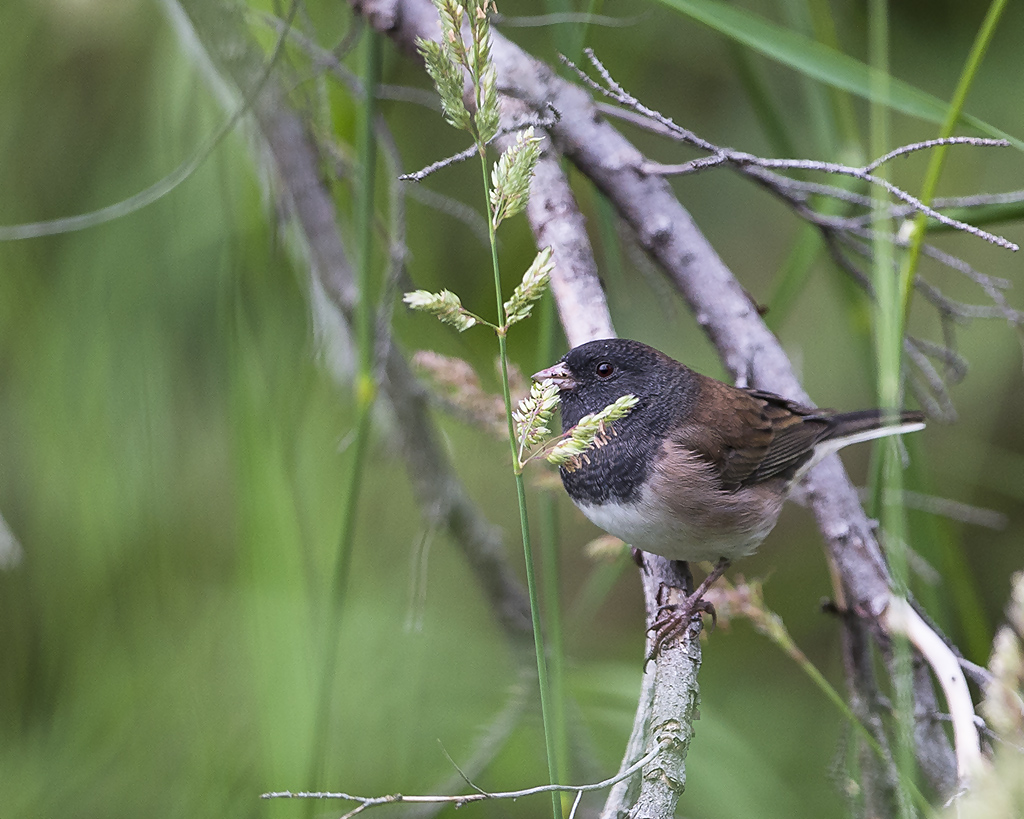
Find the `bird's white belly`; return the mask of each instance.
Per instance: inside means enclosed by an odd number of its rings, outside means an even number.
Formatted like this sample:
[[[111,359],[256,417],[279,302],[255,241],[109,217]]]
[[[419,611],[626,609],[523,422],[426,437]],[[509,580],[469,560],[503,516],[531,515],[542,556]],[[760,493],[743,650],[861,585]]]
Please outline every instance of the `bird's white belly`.
[[[639,500],[631,503],[610,501],[603,504],[576,503],[586,517],[602,529],[641,550],[655,553],[674,560],[697,561],[716,561],[722,557],[733,560],[752,554],[775,525],[782,498],[757,514],[748,514],[750,498],[743,498],[736,515],[728,515],[728,509],[723,509],[714,523],[682,518],[662,502],[654,499],[649,489],[644,489]]]

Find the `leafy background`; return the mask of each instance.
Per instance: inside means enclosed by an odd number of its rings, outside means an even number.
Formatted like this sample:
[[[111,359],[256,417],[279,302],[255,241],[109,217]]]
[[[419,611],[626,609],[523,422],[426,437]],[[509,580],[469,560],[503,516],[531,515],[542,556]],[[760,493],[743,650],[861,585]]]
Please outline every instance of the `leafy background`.
[[[0,510],[21,552],[0,574],[0,816],[335,816],[338,806],[258,801],[263,790],[307,788],[331,570],[337,543],[354,415],[344,345],[319,322],[287,234],[280,232],[245,130],[239,127],[177,189],[138,212],[80,232],[0,244]],[[367,793],[434,791],[471,752],[512,697],[527,701],[509,738],[477,783],[488,789],[526,786],[544,779],[543,745],[532,697],[463,564],[444,538],[425,532],[393,443],[392,418],[379,412],[363,488],[326,755],[317,787]],[[218,128],[226,116],[158,5],[111,0],[8,0],[0,9],[0,225],[83,213],[126,198],[169,173]],[[914,515],[912,545],[939,575],[915,581],[933,614],[971,658],[982,663],[1020,558],[1024,513],[1024,399],[1019,338],[1002,322],[977,320],[958,333],[971,373],[952,393],[961,421],[929,428],[913,446],[916,489],[1006,514],[1001,531]],[[744,622],[717,630],[705,645],[701,709],[682,812],[706,817],[843,816],[843,720],[795,666]],[[779,154],[740,68],[767,88],[797,155],[830,159],[851,146],[831,140],[813,85],[785,67],[733,47],[720,34],[661,4],[605,3],[624,25],[589,27],[586,40],[630,92],[708,139],[762,154]],[[628,733],[641,670],[642,610],[635,573],[628,569],[596,604],[589,593],[610,570],[583,556],[581,546],[597,533],[560,497],[560,588],[565,609],[575,781],[602,778],[615,768]],[[841,274],[821,260],[776,328],[818,403],[849,408],[873,404],[873,368],[866,301]],[[797,219],[759,190],[720,169],[675,183],[684,204],[754,297],[771,307],[780,268],[800,228]],[[818,609],[830,586],[811,515],[793,505],[762,551],[733,571],[769,578],[765,594],[813,661],[841,686],[836,625]],[[616,327],[716,376],[723,371],[686,308],[628,243],[605,231],[601,261]],[[950,95],[984,10],[974,4],[901,2],[891,4],[892,74],[942,99]],[[462,221],[413,197],[407,202],[408,286],[453,289],[480,312],[492,305],[486,247]],[[515,505],[505,443],[441,417],[452,457],[475,498],[506,531],[510,558],[518,564]],[[1015,136],[1024,134],[1020,56],[1024,9],[1010,4],[972,90],[966,109]],[[405,169],[414,170],[464,146],[433,111],[408,103],[384,102]],[[950,155],[940,194],[1024,188],[1019,151],[958,148]],[[469,359],[494,390],[493,346],[485,332],[458,335],[395,305],[394,329],[404,349],[431,348]],[[300,52],[285,55],[298,98],[343,148],[353,140],[355,112],[345,90],[311,74]],[[941,240],[985,272],[1020,283],[1020,258],[962,236]],[[352,23],[342,4],[309,1],[299,18],[328,46],[339,42]],[[574,28],[545,26],[502,29],[543,60],[573,47]],[[859,3],[833,3],[832,12],[845,51],[864,59],[866,21]],[[476,168],[459,166],[429,179],[429,189],[478,208]],[[526,225],[519,219],[501,239],[505,271],[524,268],[534,252]],[[384,82],[426,88],[421,70],[385,45]],[[512,337],[512,356],[527,374],[539,366],[535,325],[523,324]],[[981,302],[976,289],[951,272],[928,268],[926,274],[952,296]],[[936,125],[897,115],[893,143],[934,137]],[[765,0],[745,7],[787,26],[802,6]],[[926,159],[918,155],[895,164],[894,180],[916,191]],[[532,815],[545,804],[528,801],[463,809],[484,815]],[[686,153],[645,134],[631,134],[652,157],[676,162]],[[596,237],[603,213],[592,190],[578,187]],[[845,458],[857,480],[866,479],[868,452]],[[509,16],[543,13],[540,4],[505,3]],[[914,309],[914,326],[934,332],[928,309]],[[997,226],[1009,239],[1024,240],[1019,220]],[[254,16],[253,32],[270,44],[271,32]],[[866,105],[853,102],[863,133]]]

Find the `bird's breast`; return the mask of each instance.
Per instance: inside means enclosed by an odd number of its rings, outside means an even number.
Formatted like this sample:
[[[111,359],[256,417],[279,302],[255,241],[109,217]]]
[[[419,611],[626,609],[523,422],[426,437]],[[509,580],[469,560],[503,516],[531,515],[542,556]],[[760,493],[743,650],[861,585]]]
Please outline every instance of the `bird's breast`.
[[[753,553],[775,525],[785,498],[785,481],[776,479],[733,490],[723,489],[713,466],[695,454],[684,449],[673,449],[667,458],[663,449],[660,457],[652,460],[642,482],[637,483],[631,496],[573,497],[574,501],[588,519],[601,528],[639,549],[674,559],[692,561],[706,560],[715,561],[723,557],[733,560]]]
[[[564,487],[575,503],[602,504],[608,502],[630,502],[638,500],[641,487],[649,477],[653,463],[651,443],[642,436],[620,433],[617,424],[609,427],[608,432],[602,438],[599,445],[581,455],[577,464],[569,468],[563,467],[560,471]]]

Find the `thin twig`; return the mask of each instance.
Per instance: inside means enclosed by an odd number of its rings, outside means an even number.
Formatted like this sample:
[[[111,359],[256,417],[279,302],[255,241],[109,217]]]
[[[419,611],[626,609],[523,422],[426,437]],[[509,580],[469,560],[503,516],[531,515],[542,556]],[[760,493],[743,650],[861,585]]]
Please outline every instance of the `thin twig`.
[[[420,182],[428,176],[447,167],[469,159],[478,154],[478,148],[474,145],[458,153],[432,163],[418,171],[403,174],[399,176],[399,180],[406,181]],[[515,133],[530,127],[540,129],[550,126],[554,121],[553,117],[540,117],[528,116],[518,121],[513,125],[508,125],[500,129],[492,142],[502,136]]]
[[[846,175],[882,187],[906,204],[900,213],[921,212],[950,227],[964,231],[997,245],[1015,251],[1019,246],[1001,237],[941,213],[886,180],[874,175],[871,171],[894,158],[916,151],[941,145],[962,144],[997,147],[1007,147],[1007,141],[968,137],[953,137],[914,143],[900,147],[859,168],[814,160],[767,159],[715,145],[676,124],[673,120],[645,106],[621,87],[590,49],[584,51],[606,85],[597,83],[571,61],[563,58],[563,62],[573,70],[585,85],[632,110],[634,122],[638,124],[652,123],[653,130],[710,153],[709,157],[675,165],[645,162],[640,166],[646,174],[685,174],[722,164],[731,164],[747,175],[754,177],[826,232],[846,229],[853,223],[862,224],[867,217],[843,217],[825,216],[804,205],[803,197],[795,193],[814,193],[869,207],[871,198],[838,187],[802,181],[763,171],[773,169],[816,171]],[[983,201],[1020,201],[1020,191],[1002,195],[989,195]],[[962,207],[965,199],[955,201]]]
[[[633,775],[658,756],[662,749],[657,746],[626,769],[607,779],[596,783],[581,785],[563,785],[557,784],[543,785],[512,791],[487,792],[474,786],[475,792],[470,794],[452,795],[435,794],[419,795],[398,793],[380,796],[360,796],[339,791],[330,792],[312,791],[282,791],[268,792],[261,795],[261,799],[335,799],[360,803],[356,810],[343,816],[353,816],[355,812],[385,804],[404,803],[436,803],[462,805],[486,800],[515,799],[546,793],[559,792],[572,792],[581,793],[603,790]]]
[[[492,14],[491,19],[494,24],[507,28],[530,27],[546,27],[559,24],[567,24],[580,23],[599,27],[616,28],[624,28],[634,26],[643,21],[650,14],[643,14],[626,17],[617,17],[583,12],[579,13],[568,12],[550,14],[513,16],[500,13]]]
[[[327,71],[344,84],[355,97],[361,99],[365,92],[361,79],[342,62],[342,58],[358,42],[361,32],[360,17],[347,34],[343,42],[331,50],[324,48],[293,26],[289,27],[284,20],[268,12],[246,8],[247,13],[279,34],[284,34],[305,53],[314,68]],[[440,112],[441,106],[436,93],[427,89],[382,83],[376,86],[376,99],[413,103]]]
[[[947,226],[973,235],[997,246],[1014,251],[1019,250],[1019,245],[1002,237],[946,215],[928,205],[896,185],[869,171],[890,159],[921,148],[925,142],[902,147],[862,167],[856,167],[818,160],[765,158],[721,148],[704,162],[715,165],[728,162],[742,169],[749,167],[792,170],[813,171],[848,176],[881,187],[893,196],[904,202],[915,211],[920,212]],[[665,176],[688,174],[707,166],[699,164],[701,159],[678,165],[668,165],[646,161],[641,168],[646,174]],[[941,144],[966,144],[1004,147],[1010,144],[1003,140],[982,140],[970,137],[955,137],[944,140],[929,141]]]
[[[399,179],[403,181],[407,181],[420,182],[431,174],[448,167],[470,159],[477,155],[478,151],[476,145],[472,145],[467,148],[455,154],[434,162],[415,172],[400,174]]]
[[[887,502],[900,501],[909,509],[919,510],[955,521],[999,531],[1005,529],[1008,524],[1008,517],[1003,513],[950,499],[904,489],[897,494],[893,489],[886,496]],[[860,496],[867,502],[873,494],[865,488],[859,491]]]
[[[981,138],[966,136],[962,137],[955,137],[937,138],[904,145],[885,154],[867,165],[863,166],[862,170],[869,172],[897,157],[905,156],[910,153],[935,147],[950,145],[969,145],[991,147],[1010,147],[1009,141],[1002,139]]]
[[[704,161],[710,165],[729,163],[743,170],[750,167],[823,172],[849,176],[881,187],[916,210],[948,226],[971,234],[1004,248],[1016,251],[1020,247],[1006,239],[941,213],[887,180],[872,173],[879,166],[895,158],[935,146],[964,144],[989,147],[1010,147],[1007,140],[970,137],[953,137],[923,141],[902,146],[861,167],[848,166],[837,163],[803,159],[762,158],[748,153],[717,146],[678,125],[671,119],[649,108],[623,89],[595,55],[592,49],[584,49],[586,55],[604,82],[604,86],[595,82],[573,63],[565,58],[562,59],[588,86],[666,128],[677,140],[709,152],[712,156]],[[666,165],[650,162],[643,163],[641,171],[654,175],[669,175],[691,173],[702,168],[701,159],[677,165]]]

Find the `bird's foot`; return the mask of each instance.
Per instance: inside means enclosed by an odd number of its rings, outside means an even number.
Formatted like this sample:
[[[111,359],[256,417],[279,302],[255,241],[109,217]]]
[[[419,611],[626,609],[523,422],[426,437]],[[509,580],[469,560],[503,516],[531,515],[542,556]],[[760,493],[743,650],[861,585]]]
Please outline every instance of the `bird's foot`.
[[[695,616],[699,619],[704,613],[712,616],[712,629],[717,623],[715,608],[710,602],[703,599],[703,595],[724,572],[731,563],[723,557],[693,593],[683,598],[681,602],[669,601],[659,607],[656,617],[649,630],[654,632],[651,650],[645,659],[645,663],[657,658],[665,646],[685,634]],[[679,593],[678,588],[667,591]]]
[[[657,618],[650,628],[654,633],[651,650],[645,661],[655,660],[666,645],[679,638],[689,627],[695,616],[699,617],[705,614],[711,615],[713,627],[716,621],[716,612],[713,604],[692,594],[680,603],[672,603],[661,606]]]

